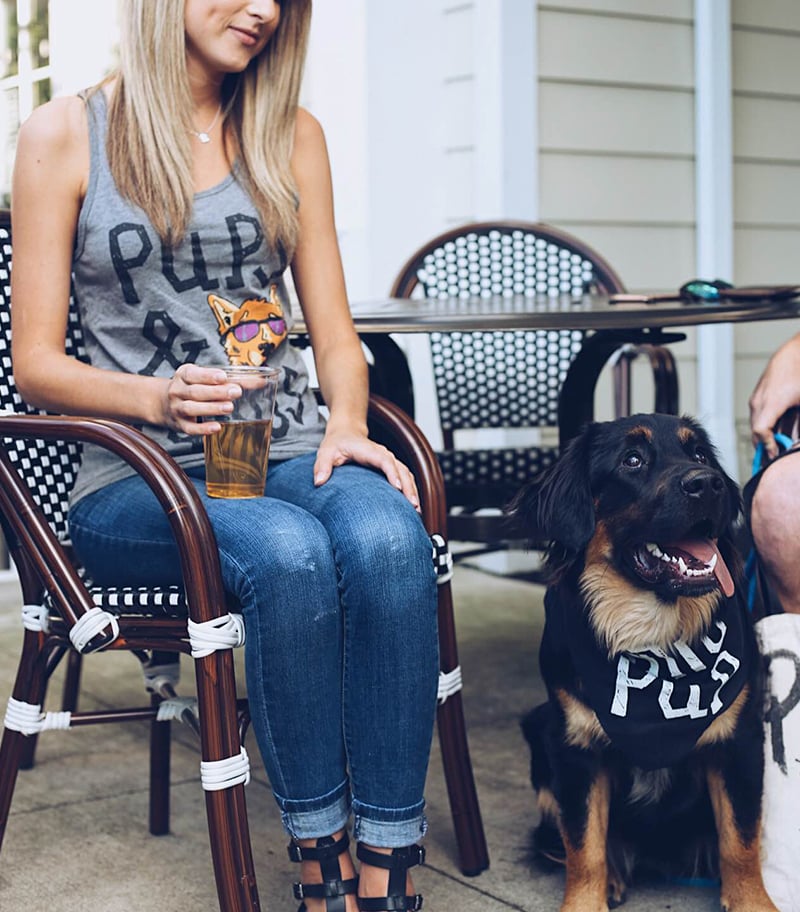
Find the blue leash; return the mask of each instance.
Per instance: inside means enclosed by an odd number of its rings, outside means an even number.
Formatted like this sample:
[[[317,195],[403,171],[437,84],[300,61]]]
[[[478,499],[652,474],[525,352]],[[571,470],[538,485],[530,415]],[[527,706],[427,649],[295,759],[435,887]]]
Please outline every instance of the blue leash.
[[[750,551],[746,560],[744,572],[748,585],[748,591],[747,598],[748,610],[752,613],[754,609],[757,583],[757,575],[756,570],[757,556],[754,546]],[[754,476],[760,472],[764,466],[766,449],[763,442],[759,442],[755,451],[752,467],[752,475]],[[782,452],[788,451],[793,445],[794,441],[787,435],[775,432],[774,437]]]

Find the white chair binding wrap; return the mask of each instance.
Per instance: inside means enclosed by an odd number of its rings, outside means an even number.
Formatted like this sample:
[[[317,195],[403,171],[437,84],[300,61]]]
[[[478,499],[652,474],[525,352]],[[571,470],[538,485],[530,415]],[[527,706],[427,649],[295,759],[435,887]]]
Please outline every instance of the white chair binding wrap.
[[[246,635],[243,615],[231,613],[205,622],[195,622],[188,619],[188,630],[192,657],[196,659],[209,655],[218,650],[238,647],[244,644]]]
[[[207,791],[215,791],[230,788],[239,784],[247,785],[250,780],[250,769],[249,760],[246,750],[242,747],[239,755],[217,761],[201,761],[200,767],[202,788]]]
[[[174,689],[178,684],[180,679],[180,666],[179,661],[167,664],[153,665],[143,665],[142,670],[145,688],[147,692],[162,695],[168,694],[171,696],[170,690]]]
[[[7,710],[4,722],[5,728],[22,733],[27,736],[37,734],[46,730],[66,730],[70,728],[71,716],[70,712],[52,712],[42,713],[41,706],[18,701],[11,697],[8,702]]]
[[[448,698],[462,689],[462,676],[460,664],[449,672],[440,671],[437,698],[439,705],[443,704]]]
[[[187,711],[195,718],[199,720],[198,703],[196,697],[180,697],[176,696],[164,700],[158,705],[157,716],[157,721],[161,722],[168,721],[189,721],[186,715]]]
[[[103,631],[109,625],[113,633],[112,640],[117,638],[119,634],[119,626],[117,618],[113,615],[95,606],[89,610],[79,618],[69,632],[70,639],[75,649],[82,653],[86,652],[86,647],[94,637]]]
[[[45,605],[28,604],[22,606],[21,613],[22,621],[24,628],[30,631],[35,632],[47,633],[49,629],[49,613]]]

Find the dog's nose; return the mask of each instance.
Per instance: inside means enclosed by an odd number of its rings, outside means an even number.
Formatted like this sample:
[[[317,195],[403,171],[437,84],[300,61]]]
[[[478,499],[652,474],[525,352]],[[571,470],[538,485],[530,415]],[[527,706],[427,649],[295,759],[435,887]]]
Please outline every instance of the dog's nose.
[[[682,476],[680,483],[682,491],[689,497],[698,499],[708,495],[717,496],[724,492],[724,482],[720,475],[712,469],[701,467],[689,471]]]

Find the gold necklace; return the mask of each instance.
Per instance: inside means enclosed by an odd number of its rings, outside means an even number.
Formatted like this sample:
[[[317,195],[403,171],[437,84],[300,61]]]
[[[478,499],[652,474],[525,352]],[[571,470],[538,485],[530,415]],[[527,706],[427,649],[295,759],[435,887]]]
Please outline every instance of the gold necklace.
[[[193,128],[188,131],[197,138],[201,143],[206,144],[211,141],[210,133],[216,124],[222,110],[222,105],[220,104],[212,121],[206,129],[201,131],[195,131]]]

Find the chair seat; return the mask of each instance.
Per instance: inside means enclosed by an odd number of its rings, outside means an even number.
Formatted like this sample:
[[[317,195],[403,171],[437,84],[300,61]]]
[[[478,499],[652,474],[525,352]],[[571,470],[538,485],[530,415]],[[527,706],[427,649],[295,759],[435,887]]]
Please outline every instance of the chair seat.
[[[87,586],[94,605],[110,613],[118,616],[130,614],[148,617],[187,617],[189,612],[187,599],[183,588],[178,585],[159,587],[105,587],[99,586],[79,572]],[[50,613],[58,614],[50,595],[46,594],[43,602]]]
[[[188,605],[184,590],[179,586],[173,586],[152,588],[142,587],[103,587],[92,585],[89,580],[90,594],[95,605],[113,614],[120,615],[129,613],[146,616],[188,617]]]
[[[436,453],[444,477],[448,506],[468,506],[472,509],[483,509],[508,503],[521,486],[556,460],[559,451],[555,447],[521,447],[468,450],[447,450]]]
[[[182,585],[146,586],[100,586],[94,582],[84,568],[78,566],[77,573],[87,588],[95,606],[114,615],[120,616],[129,614],[146,617],[188,617],[189,611],[185,590]],[[59,614],[49,593],[45,592],[43,601],[48,611],[55,616]]]

